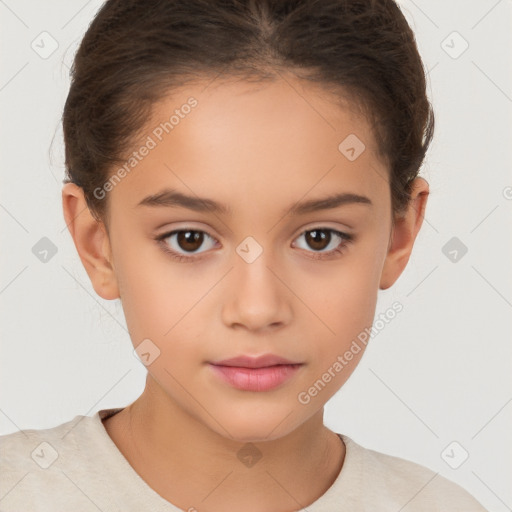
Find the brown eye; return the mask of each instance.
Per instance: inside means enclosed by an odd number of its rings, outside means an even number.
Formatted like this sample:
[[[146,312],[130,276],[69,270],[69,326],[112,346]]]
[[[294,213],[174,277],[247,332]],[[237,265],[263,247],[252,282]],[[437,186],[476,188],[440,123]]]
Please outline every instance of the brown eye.
[[[177,259],[184,261],[189,258],[188,254],[192,256],[199,255],[207,250],[199,251],[204,246],[206,241],[210,240],[210,248],[215,247],[215,239],[213,238],[203,231],[190,229],[183,229],[181,230],[175,230],[158,236],[156,239],[158,243],[163,245],[164,250]]]
[[[328,246],[331,239],[332,238],[329,230],[315,229],[316,230],[307,231],[305,236],[307,244],[312,248],[319,251],[324,249]]]
[[[344,248],[353,240],[354,236],[349,234],[344,233],[334,229],[328,228],[317,228],[305,231],[297,238],[299,239],[304,238],[306,247],[301,247],[311,254],[314,259],[328,258],[341,253]],[[324,250],[330,247],[330,250]]]
[[[180,248],[186,251],[195,251],[200,248],[204,240],[204,233],[200,231],[190,231],[181,231],[177,232],[177,236],[176,240]]]

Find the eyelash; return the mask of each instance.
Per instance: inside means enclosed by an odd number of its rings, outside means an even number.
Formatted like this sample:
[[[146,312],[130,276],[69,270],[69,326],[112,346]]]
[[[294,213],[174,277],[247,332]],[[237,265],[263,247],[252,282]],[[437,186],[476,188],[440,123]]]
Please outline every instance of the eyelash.
[[[343,240],[338,247],[330,251],[319,253],[312,252],[316,256],[308,256],[314,260],[325,260],[333,258],[337,254],[342,254],[345,248],[354,240],[354,236],[331,228],[323,227],[316,227],[303,231],[299,236],[299,237],[309,232],[318,231],[325,231],[333,233],[338,236]],[[169,248],[169,246],[164,240],[175,234],[182,232],[196,232],[205,234],[212,239],[215,239],[204,231],[191,228],[190,229],[184,228],[185,229],[174,230],[155,237],[155,239],[163,249],[167,253],[171,256],[171,258],[180,262],[191,262],[195,260],[201,259],[201,257],[182,255]]]

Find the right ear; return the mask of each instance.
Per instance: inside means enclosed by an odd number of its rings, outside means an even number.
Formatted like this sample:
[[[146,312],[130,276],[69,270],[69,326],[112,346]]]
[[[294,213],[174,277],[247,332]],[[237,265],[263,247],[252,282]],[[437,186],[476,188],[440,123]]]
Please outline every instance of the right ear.
[[[65,221],[71,235],[80,258],[95,290],[98,295],[107,300],[115,299],[120,297],[118,285],[113,264],[112,254],[109,237],[104,224],[92,215],[86,202],[82,188],[73,183],[66,183],[62,190],[62,202]]]

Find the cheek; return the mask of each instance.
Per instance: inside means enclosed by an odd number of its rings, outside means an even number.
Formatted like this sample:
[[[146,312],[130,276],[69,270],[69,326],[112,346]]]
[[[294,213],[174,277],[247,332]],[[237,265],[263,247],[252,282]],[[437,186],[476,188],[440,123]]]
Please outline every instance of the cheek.
[[[121,293],[124,313],[134,345],[139,339],[146,338],[154,339],[156,343],[166,345],[172,340],[173,348],[179,350],[180,343],[185,341],[184,336],[190,338],[194,328],[194,319],[201,307],[200,300],[208,290],[202,285],[198,291],[193,286],[194,281],[184,280],[183,276],[175,275],[171,272],[159,274],[157,266],[132,274],[127,281],[125,278]]]
[[[123,308],[132,343],[140,359],[152,376],[165,389],[174,393],[181,393],[179,383],[185,383],[190,379],[189,370],[197,367],[198,363],[204,360],[204,349],[201,345],[201,340],[194,336],[197,325],[195,309],[200,309],[200,304],[195,304],[203,294],[194,294],[189,287],[183,287],[179,277],[173,280],[168,277],[154,278],[154,273],[158,274],[156,267],[134,275],[125,285],[126,298],[123,303]]]
[[[207,290],[197,279],[193,279],[181,268],[187,266],[169,262],[168,258],[156,244],[150,240],[142,240],[123,245],[127,237],[119,233],[116,246],[118,254],[114,254],[115,267],[122,305],[130,335],[135,346],[144,338],[166,341],[170,338],[186,324],[187,313]]]
[[[372,325],[377,301],[377,290],[373,280],[368,278],[368,273],[358,273],[353,271],[341,277],[331,285],[329,291],[321,297],[322,304],[318,309],[318,315],[322,320],[315,330],[318,334],[323,333],[321,337],[317,336],[315,338],[325,340],[317,346],[316,354],[312,354],[322,366],[328,366],[336,360],[337,356],[342,354],[349,350],[355,340],[361,346],[361,350],[357,350],[358,355],[354,356],[353,363],[357,362],[365,348],[365,344],[358,342],[362,333]]]
[[[319,340],[311,354],[313,360],[319,371],[329,367],[336,361],[338,355],[342,355],[352,347],[351,361],[344,373],[348,373],[356,366],[366,347],[365,341],[369,341],[368,332],[373,323],[377,303],[379,279],[383,258],[383,251],[374,239],[369,238],[368,243],[362,244],[345,259],[341,259],[339,264],[333,265],[332,270],[320,279],[316,275],[315,286],[303,291],[303,295],[307,298],[306,302],[315,315],[311,315],[310,338]]]
[[[334,332],[344,331],[350,325],[363,325],[369,321],[372,321],[376,305],[379,280],[379,269],[382,263],[377,255],[381,251],[373,244],[365,246],[362,245],[349,254],[346,258],[342,258],[324,271],[322,276],[316,275],[314,283],[308,283],[304,292],[304,296],[309,304],[313,303],[319,317],[324,319]]]

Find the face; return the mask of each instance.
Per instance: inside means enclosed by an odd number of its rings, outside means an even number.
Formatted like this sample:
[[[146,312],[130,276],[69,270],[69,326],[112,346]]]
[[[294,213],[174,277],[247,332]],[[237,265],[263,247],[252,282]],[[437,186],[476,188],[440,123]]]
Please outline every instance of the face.
[[[109,233],[113,267],[132,343],[143,353],[153,391],[222,436],[242,441],[270,440],[284,436],[320,413],[325,403],[346,381],[364,353],[364,345],[342,364],[339,359],[373,322],[381,274],[391,234],[391,199],[386,167],[379,159],[369,125],[351,109],[335,105],[321,90],[291,78],[263,85],[237,82],[188,87],[159,102],[135,150],[138,154],[109,192]],[[211,364],[240,356],[254,357],[273,354],[295,365],[247,370]],[[342,196],[342,201],[320,202],[335,196]]]

